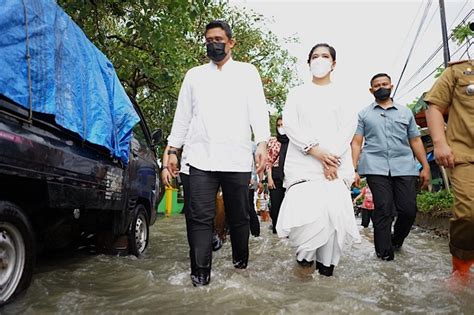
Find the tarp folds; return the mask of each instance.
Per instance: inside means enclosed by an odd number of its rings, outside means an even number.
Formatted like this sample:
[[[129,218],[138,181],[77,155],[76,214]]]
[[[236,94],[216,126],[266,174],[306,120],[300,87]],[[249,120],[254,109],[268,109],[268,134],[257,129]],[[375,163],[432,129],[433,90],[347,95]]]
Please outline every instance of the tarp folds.
[[[87,38],[83,32],[61,8],[52,0],[28,0],[20,1],[0,0],[0,93],[29,109],[29,87],[27,57],[27,45],[29,45],[31,77],[32,107],[33,111],[54,115],[56,122],[61,126],[80,135],[85,140],[108,148],[113,156],[127,163],[132,129],[139,119],[115,72],[112,64]],[[24,13],[26,8],[26,20]]]

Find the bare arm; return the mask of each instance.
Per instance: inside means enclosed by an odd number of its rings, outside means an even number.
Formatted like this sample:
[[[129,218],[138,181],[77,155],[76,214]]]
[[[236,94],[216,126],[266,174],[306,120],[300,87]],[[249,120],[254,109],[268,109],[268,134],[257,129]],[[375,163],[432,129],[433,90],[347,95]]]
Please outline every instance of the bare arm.
[[[363,140],[363,136],[358,134],[355,134],[353,138],[351,144],[352,159],[353,161],[354,171],[355,169],[356,171],[359,160],[362,147]],[[355,173],[355,185],[356,187],[360,187],[360,177],[357,171]]]
[[[163,154],[162,161],[162,168],[161,175],[162,181],[165,186],[170,186],[173,175],[172,174],[168,168],[169,158],[168,151],[170,150],[170,146],[168,144],[165,149]]]
[[[411,148],[415,155],[418,161],[422,164],[423,168],[421,172],[420,173],[420,179],[422,182],[422,187],[427,187],[429,183],[430,177],[430,167],[427,160],[426,156],[426,152],[423,145],[421,138],[422,137],[414,137],[409,140]]]
[[[447,143],[445,132],[445,128],[443,115],[444,109],[434,104],[430,104],[429,108],[426,112],[426,116],[429,130],[434,146],[434,153],[436,161],[439,165],[450,168],[453,168],[455,163],[455,159],[452,151],[450,147]]]

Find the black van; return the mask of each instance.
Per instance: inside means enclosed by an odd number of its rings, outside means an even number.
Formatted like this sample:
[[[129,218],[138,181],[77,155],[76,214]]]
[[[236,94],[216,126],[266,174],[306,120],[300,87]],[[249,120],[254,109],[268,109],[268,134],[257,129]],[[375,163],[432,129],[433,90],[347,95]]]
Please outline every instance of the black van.
[[[128,253],[139,256],[146,250],[149,240],[149,227],[156,220],[156,205],[161,195],[161,188],[155,147],[161,139],[161,129],[151,134],[138,105],[133,105],[141,120],[134,128],[129,154],[129,162],[126,166],[119,160],[111,157],[109,152],[102,147],[86,142],[75,134],[55,124],[52,116],[29,111],[0,95],[0,306],[28,287],[31,281],[37,251],[50,248],[61,248],[82,237],[90,235],[98,235],[98,246],[107,252]]]

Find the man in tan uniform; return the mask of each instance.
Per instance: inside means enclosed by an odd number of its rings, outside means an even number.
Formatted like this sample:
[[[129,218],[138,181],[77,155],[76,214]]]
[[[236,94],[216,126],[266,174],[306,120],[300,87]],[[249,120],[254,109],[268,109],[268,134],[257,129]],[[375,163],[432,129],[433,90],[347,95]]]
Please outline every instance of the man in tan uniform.
[[[455,198],[453,217],[450,222],[450,251],[452,255],[453,269],[453,275],[464,281],[468,281],[470,277],[470,268],[474,262],[474,60],[452,62],[435,83],[424,99],[429,105],[427,113],[428,126],[434,145],[434,152],[437,163],[450,169],[450,178]],[[446,133],[442,114],[449,110],[449,116]]]

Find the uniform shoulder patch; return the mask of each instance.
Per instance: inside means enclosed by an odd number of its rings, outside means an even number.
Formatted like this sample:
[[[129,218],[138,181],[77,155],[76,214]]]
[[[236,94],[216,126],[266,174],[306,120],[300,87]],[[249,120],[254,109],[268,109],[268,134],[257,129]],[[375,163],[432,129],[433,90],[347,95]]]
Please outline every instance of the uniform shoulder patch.
[[[454,65],[464,63],[470,61],[468,60],[459,60],[455,61],[451,61],[448,63],[448,67]]]

